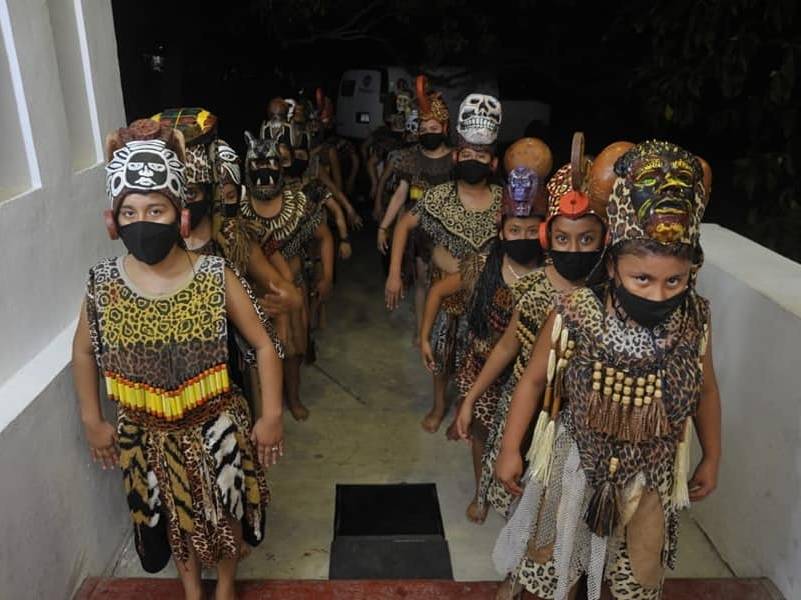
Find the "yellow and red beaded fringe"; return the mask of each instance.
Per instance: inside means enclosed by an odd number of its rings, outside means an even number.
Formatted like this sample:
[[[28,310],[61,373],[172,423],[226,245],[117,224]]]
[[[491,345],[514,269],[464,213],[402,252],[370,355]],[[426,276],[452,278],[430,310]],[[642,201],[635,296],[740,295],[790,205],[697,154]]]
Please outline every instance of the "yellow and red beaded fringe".
[[[230,383],[226,364],[222,364],[210,368],[191,379],[175,390],[165,390],[137,382],[133,382],[109,372],[104,373],[108,397],[126,407],[160,417],[169,421],[181,419],[189,411],[204,404],[210,399],[230,391]]]

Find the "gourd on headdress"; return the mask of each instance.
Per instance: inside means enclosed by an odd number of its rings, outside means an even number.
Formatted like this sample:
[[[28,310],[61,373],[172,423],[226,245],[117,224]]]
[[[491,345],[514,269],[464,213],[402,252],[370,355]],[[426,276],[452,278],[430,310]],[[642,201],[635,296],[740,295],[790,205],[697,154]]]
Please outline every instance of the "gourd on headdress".
[[[588,215],[595,215],[607,227],[607,206],[610,190],[606,187],[615,158],[632,145],[628,142],[616,142],[604,148],[594,161],[586,157],[584,151],[584,136],[582,132],[576,132],[573,137],[570,163],[560,168],[551,178],[546,186],[548,194],[548,218],[540,226],[540,239],[544,248],[548,248],[550,244],[549,232],[551,223],[557,216],[578,219]]]
[[[424,75],[418,75],[415,82],[415,89],[418,107],[418,117],[420,121],[433,119],[441,123],[445,131],[447,132],[450,117],[447,105],[443,99],[441,93],[428,91],[428,78]]]
[[[106,191],[110,206],[104,214],[110,237],[117,239],[116,217],[123,199],[130,193],[160,193],[172,202],[181,218],[182,234],[185,220],[188,234],[188,211],[184,211],[186,180],[184,163],[186,158],[184,138],[180,130],[164,126],[151,119],[139,119],[128,126],[111,133],[106,137]]]

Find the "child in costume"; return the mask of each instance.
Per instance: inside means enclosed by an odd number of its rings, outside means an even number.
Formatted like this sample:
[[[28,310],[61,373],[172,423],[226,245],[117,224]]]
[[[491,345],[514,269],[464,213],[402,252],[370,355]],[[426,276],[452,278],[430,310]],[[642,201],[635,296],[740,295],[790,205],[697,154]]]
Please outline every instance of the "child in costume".
[[[493,556],[497,567],[535,597],[565,599],[580,578],[585,574],[589,599],[597,600],[605,586],[613,598],[660,598],[666,569],[675,565],[678,536],[678,510],[707,495],[715,488],[720,457],[720,402],[711,355],[709,304],[693,288],[701,262],[700,223],[708,197],[710,176],[703,161],[669,142],[649,141],[634,146],[616,159],[608,209],[610,240],[600,272],[602,282],[561,297],[542,329],[513,397],[495,474],[511,494],[522,496],[508,524],[500,534]],[[525,433],[540,407],[529,454],[533,459],[523,480],[519,450]],[[688,485],[689,457],[693,421],[704,455]]]
[[[245,227],[252,239],[257,242],[268,256],[277,251],[281,253],[290,265],[294,283],[303,288],[304,303],[299,310],[290,311],[284,343],[287,357],[284,362],[286,398],[290,411],[296,420],[307,420],[309,412],[300,399],[300,366],[306,354],[308,342],[308,294],[303,274],[303,266],[310,242],[319,240],[323,273],[314,291],[323,302],[329,296],[332,287],[334,255],[333,238],[325,221],[322,206],[309,200],[301,190],[284,185],[282,164],[290,153],[290,149],[271,139],[256,139],[248,132],[244,132],[248,147],[245,163],[246,194],[240,205]]]
[[[263,308],[271,317],[299,308],[302,299],[299,292],[289,279],[289,267],[279,253],[275,254],[268,260],[256,243],[250,240],[238,218],[238,196],[235,203],[222,204],[223,210],[230,205],[236,210],[229,215],[221,214],[219,199],[223,197],[221,187],[231,186],[238,192],[241,184],[238,158],[230,145],[216,136],[217,120],[213,114],[201,108],[166,109],[151,119],[183,133],[186,150],[185,172],[187,181],[185,202],[190,215],[190,235],[184,240],[188,249],[199,254],[209,254],[226,258],[240,274],[246,274],[259,288],[268,292],[258,300]]]
[[[540,224],[545,216],[543,186],[539,175],[528,167],[519,166],[511,171],[504,195],[499,221],[498,237],[487,255],[477,254],[465,258],[460,265],[460,271],[445,277],[432,286],[427,297],[425,311],[420,333],[420,344],[424,365],[431,371],[434,366],[434,356],[429,339],[435,318],[442,302],[447,296],[462,293],[469,297],[467,317],[468,328],[466,350],[455,380],[460,396],[465,394],[480,371],[494,344],[507,327],[515,304],[519,297],[518,286],[526,276],[541,264],[542,250],[537,238]],[[472,453],[477,488],[486,437],[504,379],[500,378],[475,402],[474,409],[477,417],[471,430]],[[467,517],[474,522],[484,522],[486,510],[480,511],[474,496],[467,509]]]
[[[453,152],[455,180],[428,189],[423,196],[399,221],[393,236],[390,270],[385,287],[385,298],[388,309],[393,310],[398,306],[402,293],[401,267],[406,246],[413,231],[419,226],[430,239],[432,247],[429,271],[432,284],[449,274],[458,272],[461,260],[474,253],[487,253],[490,245],[497,235],[496,217],[501,207],[502,188],[488,182],[497,165],[495,144],[501,121],[501,104],[495,97],[471,93],[461,104],[457,128],[460,146]],[[433,406],[422,422],[422,428],[432,433],[437,431],[447,411],[445,393],[448,380],[456,371],[466,329],[464,294],[457,294],[444,301],[434,324],[431,344],[435,357]]]
[[[548,217],[541,229],[539,240],[547,250],[548,264],[525,279],[525,290],[515,308],[509,325],[494,348],[460,408],[457,418],[457,431],[461,437],[468,436],[472,415],[468,408],[507,368],[512,368],[495,411],[484,454],[477,502],[481,509],[488,502],[506,519],[512,497],[492,478],[507,417],[510,399],[518,378],[528,363],[532,346],[542,324],[549,314],[558,295],[584,285],[586,277],[598,262],[603,248],[606,228],[606,201],[609,195],[596,192],[597,180],[606,172],[601,166],[610,164],[608,158],[621,143],[626,149],[632,145],[625,142],[613,144],[604,149],[593,164],[583,158],[583,136],[577,134],[574,138],[574,162],[560,168],[547,184],[549,203]],[[581,175],[573,179],[573,171]]]
[[[394,173],[397,185],[378,227],[377,244],[379,252],[386,255],[391,227],[401,210],[408,211],[423,195],[427,189],[450,180],[453,167],[452,151],[448,143],[449,111],[440,93],[426,91],[426,77],[421,75],[417,79],[416,87],[419,108],[418,143],[391,154],[387,171]],[[415,289],[414,306],[416,319],[414,341],[417,346],[425,302],[428,280],[427,266],[431,251],[430,242],[422,231],[416,230],[408,244],[403,267],[404,280],[413,283]]]
[[[244,281],[225,266],[225,259],[186,252],[181,239],[189,234],[189,213],[184,207],[185,182],[182,135],[147,118],[108,136],[107,191],[111,207],[105,214],[110,235],[122,238],[130,255],[98,262],[91,270],[73,346],[73,367],[82,420],[93,458],[108,469],[120,465],[135,533],[135,546],[145,571],[157,572],[174,556],[187,599],[202,599],[200,567],[218,567],[217,598],[234,599],[235,570],[244,540],[253,546],[262,539],[269,494],[263,470],[282,455],[281,350],[269,322]],[[262,417],[253,425],[244,396],[230,380],[227,365],[229,319],[255,350],[261,382]],[[108,395],[118,406],[116,428],[102,416],[97,384],[101,375]]]

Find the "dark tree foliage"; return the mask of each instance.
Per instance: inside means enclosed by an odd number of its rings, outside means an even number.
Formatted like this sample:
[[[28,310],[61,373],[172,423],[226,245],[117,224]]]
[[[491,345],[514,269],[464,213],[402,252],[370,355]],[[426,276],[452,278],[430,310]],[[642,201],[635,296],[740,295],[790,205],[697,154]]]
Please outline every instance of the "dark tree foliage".
[[[632,31],[650,41],[650,49],[633,73],[632,87],[645,120],[660,134],[686,136],[698,140],[699,153],[708,152],[716,174],[715,190],[731,190],[733,196],[713,194],[712,202],[739,213],[741,218],[726,225],[797,261],[801,261],[801,190],[797,171],[801,166],[801,99],[797,71],[801,64],[801,36],[798,3],[794,0],[675,0],[651,5],[636,3],[622,14],[615,35],[623,36]],[[721,175],[731,180],[721,182]]]

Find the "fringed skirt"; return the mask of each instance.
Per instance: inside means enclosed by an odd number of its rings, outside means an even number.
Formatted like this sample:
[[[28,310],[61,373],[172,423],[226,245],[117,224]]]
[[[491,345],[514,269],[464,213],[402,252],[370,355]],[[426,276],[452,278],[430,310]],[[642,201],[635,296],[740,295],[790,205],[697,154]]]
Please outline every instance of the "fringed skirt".
[[[120,450],[120,463],[129,508],[133,523],[136,549],[145,571],[158,572],[168,563],[171,553],[178,561],[187,561],[193,552],[204,567],[213,566],[221,560],[238,556],[240,547],[233,527],[240,522],[244,541],[255,546],[263,539],[269,492],[265,476],[250,438],[251,420],[244,396],[236,392],[215,399],[191,412],[179,422],[172,422],[120,407],[117,427]]]
[[[588,599],[596,600],[600,597],[602,583],[606,582],[614,598],[645,600],[654,600],[660,597],[666,565],[673,563],[669,531],[676,519],[676,512],[670,505],[670,476],[663,479],[659,490],[645,489],[645,477],[639,476],[628,484],[619,498],[621,523],[617,531],[609,537],[599,537],[591,532],[584,519],[593,491],[586,480],[575,441],[563,427],[558,426],[547,487],[524,474],[525,489],[510,518],[500,534],[493,553],[496,569],[503,574],[509,574],[517,585],[544,599],[564,599],[583,574],[587,575]]]

